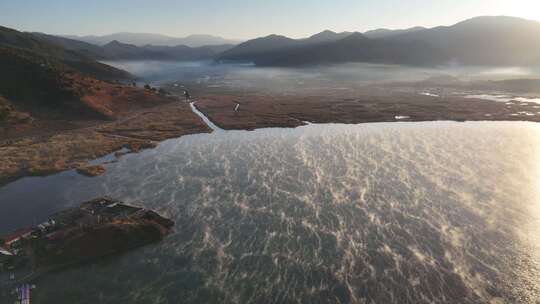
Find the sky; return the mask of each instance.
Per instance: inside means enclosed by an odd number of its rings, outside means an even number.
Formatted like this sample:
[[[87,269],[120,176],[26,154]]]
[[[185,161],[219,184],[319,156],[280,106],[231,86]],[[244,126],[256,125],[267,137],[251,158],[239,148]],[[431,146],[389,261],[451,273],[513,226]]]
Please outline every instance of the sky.
[[[505,15],[540,20],[540,0],[377,0],[373,1],[355,0],[157,0],[0,0],[0,25],[24,31],[37,31],[52,34],[79,35],[100,35],[118,32],[134,32],[157,33],[180,37],[192,34],[211,34],[234,39],[247,39],[274,34],[280,34],[295,38],[306,37],[327,29],[335,31],[365,31],[378,28],[389,28],[394,29],[421,26],[431,27],[441,25],[451,25],[474,16],[487,15]]]

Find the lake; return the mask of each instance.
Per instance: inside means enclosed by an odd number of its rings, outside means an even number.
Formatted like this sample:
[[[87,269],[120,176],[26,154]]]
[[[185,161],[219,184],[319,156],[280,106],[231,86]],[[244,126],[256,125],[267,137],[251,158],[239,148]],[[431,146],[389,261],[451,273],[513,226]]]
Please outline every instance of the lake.
[[[429,122],[425,123],[387,123],[352,125],[330,124],[310,125],[293,129],[261,129],[254,131],[227,131],[187,136],[162,142],[157,148],[125,156],[107,166],[107,174],[92,179],[68,172],[47,177],[27,177],[0,188],[0,233],[41,221],[49,213],[97,196],[106,195],[155,210],[177,221],[173,233],[160,243],[89,265],[50,274],[38,281],[33,300],[37,303],[381,303],[535,303],[540,297],[540,124],[521,122]]]

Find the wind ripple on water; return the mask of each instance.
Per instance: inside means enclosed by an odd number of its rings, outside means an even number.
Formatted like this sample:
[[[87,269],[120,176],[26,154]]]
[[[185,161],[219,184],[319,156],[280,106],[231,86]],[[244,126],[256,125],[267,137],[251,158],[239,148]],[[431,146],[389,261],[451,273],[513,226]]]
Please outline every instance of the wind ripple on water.
[[[82,185],[71,194],[97,190],[130,201],[139,201],[174,218],[177,223],[174,234],[159,245],[129,254],[115,261],[55,275],[42,284],[50,291],[41,293],[42,299],[53,299],[53,291],[63,282],[72,281],[84,270],[85,276],[71,289],[84,295],[95,294],[96,300],[106,303],[238,303],[530,303],[538,299],[540,292],[538,278],[538,244],[531,242],[531,235],[538,234],[538,211],[540,171],[538,165],[540,146],[540,129],[534,124],[433,123],[429,124],[380,124],[357,126],[328,125],[279,130],[264,130],[189,136],[163,143],[157,149],[126,157],[110,168],[106,176],[93,180],[94,185]]]

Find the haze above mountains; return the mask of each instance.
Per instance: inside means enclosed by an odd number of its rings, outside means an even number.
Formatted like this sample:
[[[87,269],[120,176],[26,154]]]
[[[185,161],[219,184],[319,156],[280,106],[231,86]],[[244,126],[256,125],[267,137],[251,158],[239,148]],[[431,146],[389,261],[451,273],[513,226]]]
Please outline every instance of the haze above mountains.
[[[97,60],[107,60],[111,61],[118,60],[152,60],[175,61],[187,61],[208,60],[227,50],[235,46],[231,44],[215,45],[209,45],[197,47],[191,47],[183,45],[178,45],[174,46],[146,44],[142,46],[138,46],[114,40],[103,45],[98,45],[63,37],[50,35],[39,33],[32,34],[42,40],[59,45],[68,50],[76,52]]]
[[[120,33],[103,36],[68,37],[56,36],[39,33],[24,33],[39,41],[51,43],[58,48],[95,60],[168,60],[177,61],[214,60],[218,62],[251,62],[261,66],[297,66],[353,62],[362,62],[419,65],[440,65],[451,64],[474,65],[515,66],[540,65],[540,23],[515,17],[497,16],[499,17],[476,17],[453,25],[430,28],[417,27],[399,30],[378,29],[363,33],[355,32],[336,33],[331,31],[324,31],[307,38],[293,39],[276,34],[250,40],[236,45],[229,39],[207,35],[195,35],[184,38],[179,38],[156,34]]]
[[[229,39],[211,35],[192,35],[182,38],[150,33],[132,33],[125,32],[121,33],[116,33],[100,36],[63,36],[66,38],[77,40],[102,46],[114,41],[118,41],[126,44],[130,44],[138,46],[152,45],[167,46],[175,46],[182,45],[190,47],[197,47],[213,45],[238,44],[242,41],[239,40]]]

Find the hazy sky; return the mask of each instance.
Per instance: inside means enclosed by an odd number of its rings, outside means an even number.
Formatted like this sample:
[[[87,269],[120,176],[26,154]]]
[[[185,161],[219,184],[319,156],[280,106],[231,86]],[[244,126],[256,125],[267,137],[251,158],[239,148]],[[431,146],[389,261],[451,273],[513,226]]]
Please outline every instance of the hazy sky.
[[[374,1],[354,0],[157,0],[0,0],[0,25],[6,26],[26,31],[39,31],[54,34],[106,34],[119,31],[160,33],[176,36],[183,36],[191,34],[213,34],[231,38],[246,39],[276,33],[294,37],[304,37],[326,29],[337,31],[364,31],[381,27],[392,28],[405,28],[419,25],[423,26],[450,25],[473,16],[484,15],[508,15],[540,20],[540,0],[378,0]]]

